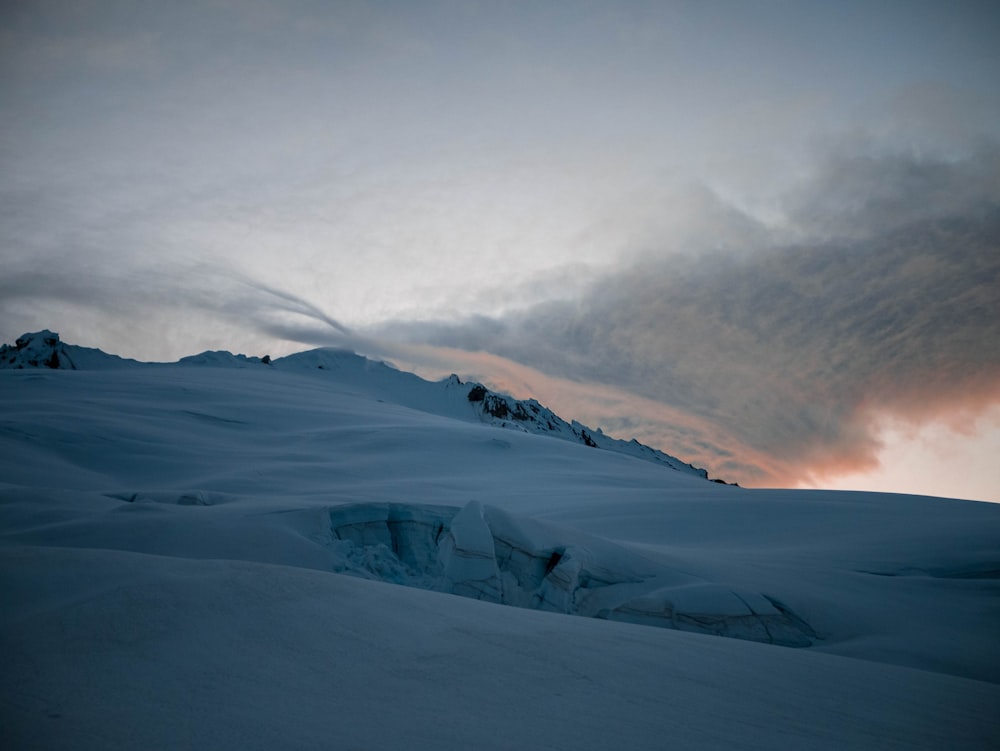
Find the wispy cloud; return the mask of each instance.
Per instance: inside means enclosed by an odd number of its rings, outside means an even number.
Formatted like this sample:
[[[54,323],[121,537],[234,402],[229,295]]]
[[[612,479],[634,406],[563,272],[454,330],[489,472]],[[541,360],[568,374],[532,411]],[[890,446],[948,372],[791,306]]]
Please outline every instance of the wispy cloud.
[[[12,267],[0,280],[0,310],[5,320],[17,320],[23,309],[35,305],[69,324],[69,335],[80,343],[89,343],[88,325],[101,326],[100,340],[119,338],[122,354],[147,358],[140,341],[153,335],[160,347],[164,339],[181,339],[184,350],[227,345],[226,340],[264,347],[276,340],[321,346],[331,346],[369,351],[377,349],[364,338],[302,296],[256,279],[236,269],[209,262],[164,262],[143,265],[109,264],[96,269],[91,266],[93,254],[78,255],[67,253],[41,268],[29,261]]]

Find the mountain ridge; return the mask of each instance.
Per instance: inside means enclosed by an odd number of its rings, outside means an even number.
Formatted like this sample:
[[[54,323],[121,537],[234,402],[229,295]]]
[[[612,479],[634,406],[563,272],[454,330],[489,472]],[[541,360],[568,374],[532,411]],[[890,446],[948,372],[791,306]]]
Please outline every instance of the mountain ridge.
[[[145,362],[123,358],[100,350],[62,342],[58,333],[45,329],[18,336],[14,345],[0,344],[0,369],[22,369],[91,370],[171,366],[233,368],[269,367],[280,370],[329,374],[371,395],[422,411],[463,420],[474,420],[499,427],[564,440],[666,466],[677,471],[710,480],[707,471],[660,450],[641,443],[635,439],[625,440],[608,436],[599,428],[592,428],[574,420],[567,421],[534,399],[521,400],[492,390],[477,381],[463,381],[455,373],[439,381],[431,381],[383,362],[346,350],[330,348],[317,348],[274,359],[233,353],[223,350],[211,350],[184,357],[173,363]],[[730,484],[718,479],[710,479],[715,483]]]

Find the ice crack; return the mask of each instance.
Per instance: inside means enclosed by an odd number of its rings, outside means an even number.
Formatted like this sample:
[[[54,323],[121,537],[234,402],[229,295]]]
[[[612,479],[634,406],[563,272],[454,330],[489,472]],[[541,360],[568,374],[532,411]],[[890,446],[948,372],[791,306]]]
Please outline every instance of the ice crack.
[[[752,640],[789,646],[808,646],[817,635],[807,623],[777,599],[716,584],[658,566],[624,548],[598,538],[584,538],[577,532],[569,545],[555,531],[531,519],[517,517],[473,501],[461,508],[407,504],[349,504],[328,509],[335,571],[502,604]]]

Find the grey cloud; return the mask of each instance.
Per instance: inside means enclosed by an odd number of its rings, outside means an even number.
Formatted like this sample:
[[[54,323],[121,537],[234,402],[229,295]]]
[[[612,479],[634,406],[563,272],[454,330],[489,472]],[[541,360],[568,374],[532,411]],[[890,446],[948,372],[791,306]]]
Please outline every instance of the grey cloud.
[[[607,385],[666,408],[663,413],[626,413],[610,404],[599,415],[605,429],[647,440],[710,469],[713,475],[748,482],[794,482],[812,473],[871,464],[877,448],[874,422],[883,414],[916,420],[1000,400],[1000,209],[991,180],[998,174],[995,152],[987,151],[970,161],[929,163],[892,158],[834,164],[798,197],[812,212],[803,224],[820,238],[767,246],[763,226],[728,207],[698,212],[706,237],[699,253],[645,252],[628,267],[586,283],[582,295],[542,303],[499,317],[480,316],[452,322],[394,323],[369,332],[353,331],[302,296],[221,265],[123,257],[77,237],[85,245],[45,253],[43,263],[32,253],[10,255],[0,282],[0,317],[10,338],[61,319],[65,338],[87,344],[86,325],[102,325],[105,339],[121,336],[119,353],[143,358],[142,339],[154,330],[182,355],[207,347],[272,346],[275,338],[307,344],[349,347],[368,354],[393,357],[411,343],[495,354],[571,383]],[[921,212],[878,210],[898,203],[896,196],[946,196]],[[846,214],[842,202],[830,201],[828,213],[817,218],[825,188],[844,191],[843,183],[854,187],[854,204]],[[752,247],[735,251],[740,226]],[[584,404],[573,417],[592,419]],[[48,318],[28,321],[27,310]]]
[[[791,220],[807,235],[839,239],[858,238],[920,221],[990,211],[1000,202],[1000,144],[973,139],[970,155],[968,148],[949,157],[930,157],[912,153],[886,153],[881,149],[862,143],[839,148],[818,164],[814,174],[785,200],[785,207]]]
[[[401,324],[384,330],[393,336],[497,354],[559,377],[611,385],[682,410],[701,421],[703,436],[688,435],[685,442],[714,473],[759,481],[805,479],[810,473],[870,465],[877,449],[876,420],[888,415],[917,421],[1000,399],[1000,206],[993,191],[998,171],[995,151],[963,163],[922,162],[898,157],[833,164],[805,197],[818,212],[824,190],[835,191],[829,214],[808,220],[822,229],[821,239],[736,254],[646,256],[629,269],[600,279],[578,301],[545,303],[497,320],[470,319],[456,323]],[[776,466],[765,470],[748,466],[746,448],[772,458]],[[855,201],[846,209],[840,197],[848,195]]]

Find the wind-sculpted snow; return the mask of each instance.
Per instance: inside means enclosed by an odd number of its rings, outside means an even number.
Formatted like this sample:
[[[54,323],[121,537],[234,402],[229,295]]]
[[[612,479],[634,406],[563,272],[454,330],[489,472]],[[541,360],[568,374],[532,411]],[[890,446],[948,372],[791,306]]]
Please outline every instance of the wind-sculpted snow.
[[[799,647],[812,645],[817,635],[806,622],[771,597],[705,581],[658,565],[607,541],[555,528],[472,501],[462,508],[405,504],[351,504],[332,508],[329,513],[331,544],[335,551],[334,571],[501,604]]]

